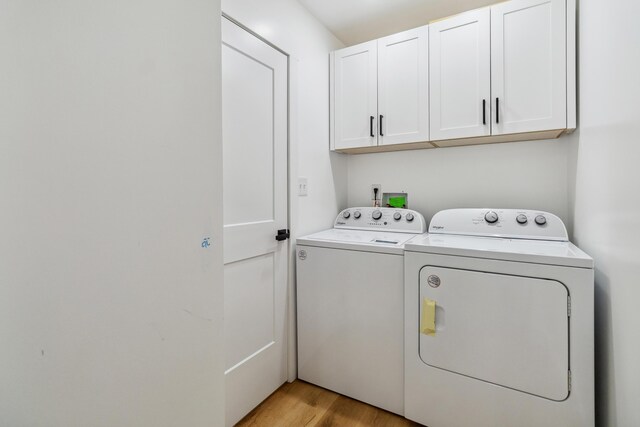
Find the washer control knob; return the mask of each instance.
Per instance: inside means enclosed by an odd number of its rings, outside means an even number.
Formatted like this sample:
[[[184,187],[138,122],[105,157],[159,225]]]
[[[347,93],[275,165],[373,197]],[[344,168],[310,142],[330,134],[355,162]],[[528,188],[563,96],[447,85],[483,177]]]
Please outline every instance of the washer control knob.
[[[359,219],[361,217],[361,213],[360,211],[356,211],[355,213],[354,211],[354,217],[355,219]]]
[[[382,212],[380,210],[376,210],[372,212],[372,218],[375,220],[380,220],[382,216]]]
[[[487,223],[493,224],[497,222],[499,218],[497,213],[494,212],[494,211],[490,211],[485,214],[484,219],[485,219]]]
[[[395,212],[393,216],[393,218],[395,221],[399,221],[402,217],[401,213],[397,212]]]
[[[547,222],[546,217],[543,215],[537,215],[535,219],[535,223],[541,226],[546,224]]]
[[[521,224],[522,225],[526,224],[528,221],[528,220],[527,216],[523,214],[518,214],[516,218],[517,223]]]
[[[406,217],[406,221],[410,222],[414,220],[414,215],[411,213],[407,213],[405,219]]]
[[[351,215],[349,211],[344,211],[342,215],[344,217],[342,218],[348,219],[350,216]]]

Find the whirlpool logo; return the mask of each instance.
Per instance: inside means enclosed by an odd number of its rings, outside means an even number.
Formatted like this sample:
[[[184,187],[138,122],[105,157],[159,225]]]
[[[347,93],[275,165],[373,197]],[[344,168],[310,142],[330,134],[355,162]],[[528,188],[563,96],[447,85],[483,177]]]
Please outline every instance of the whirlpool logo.
[[[436,226],[438,225],[430,227],[435,230],[440,230],[444,229],[444,226]]]

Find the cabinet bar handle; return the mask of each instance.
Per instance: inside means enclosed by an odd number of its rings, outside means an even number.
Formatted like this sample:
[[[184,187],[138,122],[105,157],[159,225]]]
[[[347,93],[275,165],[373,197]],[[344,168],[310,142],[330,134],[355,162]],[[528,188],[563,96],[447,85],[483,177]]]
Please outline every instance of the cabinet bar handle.
[[[499,98],[496,98],[496,122],[498,125],[499,121]]]
[[[486,101],[484,98],[482,101],[482,109],[483,125],[486,125]]]
[[[383,133],[383,115],[380,115],[379,118],[380,121],[379,126],[379,132],[380,136],[384,136]]]
[[[373,122],[375,118],[374,116],[370,116],[370,137],[375,137],[373,129]]]

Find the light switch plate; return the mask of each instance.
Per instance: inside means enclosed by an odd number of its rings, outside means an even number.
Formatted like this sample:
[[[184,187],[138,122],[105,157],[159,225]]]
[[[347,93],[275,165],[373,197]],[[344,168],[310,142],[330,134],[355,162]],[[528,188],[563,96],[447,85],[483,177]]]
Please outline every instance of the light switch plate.
[[[298,196],[307,196],[308,194],[308,181],[306,177],[298,177]]]

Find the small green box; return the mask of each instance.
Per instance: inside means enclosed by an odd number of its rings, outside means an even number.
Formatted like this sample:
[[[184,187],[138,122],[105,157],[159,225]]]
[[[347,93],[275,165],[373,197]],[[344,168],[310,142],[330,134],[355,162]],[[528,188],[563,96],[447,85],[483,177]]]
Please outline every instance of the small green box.
[[[382,206],[390,207],[394,208],[403,209],[408,209],[408,198],[407,193],[384,193],[382,200]]]
[[[390,207],[403,208],[406,206],[406,198],[404,197],[390,197],[388,203]]]

